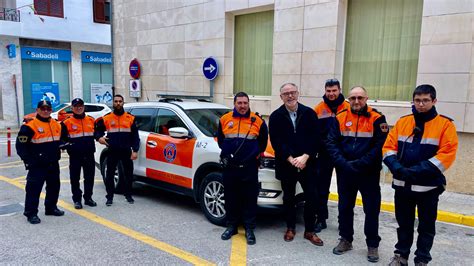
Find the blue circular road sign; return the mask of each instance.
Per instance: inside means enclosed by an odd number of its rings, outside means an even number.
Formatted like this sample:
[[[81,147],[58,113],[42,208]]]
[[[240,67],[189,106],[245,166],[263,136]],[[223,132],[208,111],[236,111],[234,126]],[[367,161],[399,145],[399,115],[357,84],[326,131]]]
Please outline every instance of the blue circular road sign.
[[[218,73],[218,66],[217,62],[214,58],[210,57],[209,57],[205,59],[203,64],[202,69],[204,76],[209,80],[213,80],[217,77]]]

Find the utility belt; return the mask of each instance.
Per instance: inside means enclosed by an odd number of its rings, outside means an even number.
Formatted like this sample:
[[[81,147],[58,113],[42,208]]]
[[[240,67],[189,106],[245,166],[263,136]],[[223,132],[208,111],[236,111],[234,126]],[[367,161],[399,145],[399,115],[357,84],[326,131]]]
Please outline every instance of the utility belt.
[[[256,166],[256,162],[240,163],[233,162],[231,158],[223,157],[225,158],[221,158],[221,165],[225,168],[239,169],[243,168]]]

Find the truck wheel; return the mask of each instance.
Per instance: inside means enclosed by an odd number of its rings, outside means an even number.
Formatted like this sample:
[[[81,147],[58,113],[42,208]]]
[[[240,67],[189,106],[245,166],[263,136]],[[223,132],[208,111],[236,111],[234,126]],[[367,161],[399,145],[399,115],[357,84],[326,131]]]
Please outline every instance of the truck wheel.
[[[124,190],[123,186],[124,174],[124,170],[121,162],[120,161],[117,165],[117,169],[115,170],[114,181],[114,193],[119,194],[123,194]],[[106,179],[107,165],[107,161],[108,157],[106,156],[105,156],[101,164],[101,173],[103,178],[104,184],[105,186]]]
[[[226,221],[226,212],[224,206],[225,203],[224,198],[224,189],[222,173],[216,172],[211,172],[205,176],[201,184],[200,189],[199,200],[201,208],[205,215],[208,220],[215,225],[224,226]]]

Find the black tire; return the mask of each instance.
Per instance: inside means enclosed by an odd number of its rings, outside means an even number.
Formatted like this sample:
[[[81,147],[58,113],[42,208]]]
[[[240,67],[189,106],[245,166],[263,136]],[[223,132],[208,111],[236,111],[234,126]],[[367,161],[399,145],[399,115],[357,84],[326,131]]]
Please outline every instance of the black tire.
[[[219,226],[224,226],[226,222],[226,212],[224,206],[225,203],[224,198],[224,187],[222,173],[216,172],[212,172],[207,174],[201,183],[199,194],[199,200],[201,209],[208,220],[212,223]]]
[[[114,183],[115,187],[114,192],[116,194],[123,194],[124,192],[123,182],[124,178],[124,170],[121,162],[119,162],[117,166],[117,168],[115,172]],[[103,178],[104,186],[105,184],[107,168],[107,156],[105,156],[101,163],[101,173]]]

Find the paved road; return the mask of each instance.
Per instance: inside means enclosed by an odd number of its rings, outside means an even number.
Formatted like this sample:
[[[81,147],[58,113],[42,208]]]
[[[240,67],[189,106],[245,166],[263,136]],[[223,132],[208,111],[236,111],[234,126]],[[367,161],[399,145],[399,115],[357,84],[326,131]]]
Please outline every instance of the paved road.
[[[365,258],[366,250],[363,233],[363,213],[360,207],[356,207],[354,250],[342,256],[333,255],[331,250],[337,243],[336,203],[330,203],[330,214],[329,227],[319,235],[325,242],[324,247],[315,247],[302,238],[303,226],[301,215],[297,227],[297,236],[293,242],[285,243],[282,238],[285,227],[281,214],[273,212],[263,211],[258,215],[257,245],[247,247],[241,234],[229,241],[220,241],[223,228],[212,225],[203,216],[198,206],[191,199],[137,184],[134,189],[136,202],[132,205],[128,204],[122,195],[116,196],[113,207],[105,207],[105,188],[97,171],[94,199],[99,203],[98,207],[75,210],[72,205],[67,169],[67,156],[63,156],[61,163],[61,176],[62,180],[60,208],[66,210],[66,215],[62,217],[43,216],[44,208],[40,205],[40,216],[42,223],[38,225],[29,225],[21,212],[24,199],[25,170],[18,157],[7,158],[5,150],[1,149],[0,157],[0,264],[181,264],[217,264],[221,265],[234,264],[269,265],[363,264],[369,265]],[[473,265],[474,228],[438,223],[437,228],[438,232],[432,252],[436,264],[443,265],[454,264],[465,265]],[[392,254],[395,237],[396,222],[392,213],[381,213],[380,232],[382,239],[380,250],[381,260],[379,264],[387,264]]]

